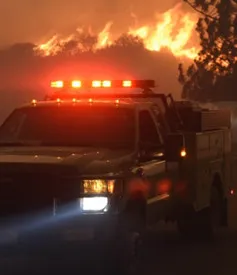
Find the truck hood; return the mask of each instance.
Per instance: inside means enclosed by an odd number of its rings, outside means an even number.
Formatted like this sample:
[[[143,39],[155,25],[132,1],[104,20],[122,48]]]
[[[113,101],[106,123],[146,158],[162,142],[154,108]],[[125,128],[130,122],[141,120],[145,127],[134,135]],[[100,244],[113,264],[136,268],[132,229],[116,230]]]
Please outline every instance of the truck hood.
[[[129,167],[133,163],[134,157],[134,153],[127,150],[114,150],[97,148],[85,147],[76,148],[72,147],[2,147],[0,150],[0,171],[4,173],[5,167],[10,173],[9,169],[11,166],[12,171],[20,167],[21,171],[25,169],[30,171],[42,169],[51,169],[56,168],[56,170],[67,167],[73,168],[73,170],[78,174],[86,174],[84,175],[96,174],[117,173]]]

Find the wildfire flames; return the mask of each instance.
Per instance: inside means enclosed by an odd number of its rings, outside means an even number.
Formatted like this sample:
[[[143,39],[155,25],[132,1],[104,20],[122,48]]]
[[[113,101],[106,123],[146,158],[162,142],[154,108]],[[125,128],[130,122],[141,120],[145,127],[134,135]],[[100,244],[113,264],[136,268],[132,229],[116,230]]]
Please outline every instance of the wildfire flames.
[[[128,28],[127,35],[141,39],[145,48],[150,51],[159,51],[163,49],[167,49],[171,51],[174,56],[181,57],[186,57],[193,60],[197,55],[199,49],[198,46],[198,39],[193,36],[197,19],[196,14],[184,12],[180,4],[162,14],[158,14],[153,22],[145,25]],[[87,33],[82,29],[77,29],[75,33],[65,37],[59,35],[55,35],[45,42],[38,45],[35,49],[37,54],[45,56],[56,55],[65,50],[65,48],[69,48],[71,53],[73,54],[77,52],[94,51],[100,50],[115,45],[119,38],[119,36],[114,35],[111,29],[113,22],[108,22],[102,31],[95,36],[90,29]]]

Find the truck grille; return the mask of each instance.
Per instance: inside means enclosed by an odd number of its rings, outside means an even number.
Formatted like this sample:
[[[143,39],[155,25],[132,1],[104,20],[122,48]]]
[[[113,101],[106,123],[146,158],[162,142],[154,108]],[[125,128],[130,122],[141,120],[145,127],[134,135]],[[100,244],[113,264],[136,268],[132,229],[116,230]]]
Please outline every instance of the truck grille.
[[[49,210],[52,214],[55,198],[58,201],[65,202],[70,200],[79,195],[79,183],[75,184],[61,180],[58,176],[47,173],[30,173],[26,172],[28,173],[0,174],[0,217],[12,215],[16,215],[22,213],[27,213],[36,211],[41,210]]]

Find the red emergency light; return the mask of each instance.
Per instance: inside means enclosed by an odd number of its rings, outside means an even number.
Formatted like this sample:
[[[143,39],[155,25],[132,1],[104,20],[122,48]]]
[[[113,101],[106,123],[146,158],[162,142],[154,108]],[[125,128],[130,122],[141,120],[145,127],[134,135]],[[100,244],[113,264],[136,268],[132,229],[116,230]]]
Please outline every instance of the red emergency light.
[[[58,81],[52,81],[51,83],[51,87],[54,88],[63,88],[64,86],[64,82],[60,80]]]
[[[75,80],[71,82],[72,89],[73,88],[80,88],[81,86],[81,81],[79,80]]]
[[[90,80],[92,81],[84,80],[85,81],[79,80],[66,81],[60,80],[56,80],[58,81],[52,81],[51,83],[51,87],[54,88],[63,89],[67,88],[67,89],[96,88],[139,88],[143,89],[154,88],[155,86],[155,81],[153,80]]]

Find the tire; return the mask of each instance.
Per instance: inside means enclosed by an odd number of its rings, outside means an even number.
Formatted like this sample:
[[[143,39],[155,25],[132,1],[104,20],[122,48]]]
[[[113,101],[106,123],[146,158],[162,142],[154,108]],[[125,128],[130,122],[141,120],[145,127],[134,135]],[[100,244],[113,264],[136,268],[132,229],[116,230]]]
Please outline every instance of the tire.
[[[116,239],[113,240],[108,244],[106,254],[107,254],[106,259],[107,264],[103,263],[104,267],[103,270],[103,274],[114,275],[128,275],[139,274],[140,270],[140,264],[142,257],[142,242],[145,224],[142,218],[139,214],[127,213],[122,218],[117,233]],[[130,221],[136,221],[136,226],[133,222],[132,225]]]
[[[211,189],[210,200],[210,207],[204,209],[198,212],[197,212],[191,207],[185,207],[183,212],[178,219],[177,223],[179,231],[183,237],[187,238],[202,240],[213,240],[219,227],[221,226],[223,215],[223,200],[221,196],[221,193],[217,187],[213,185]]]
[[[219,189],[215,186],[212,186],[211,190],[210,209],[211,224],[212,230],[216,230],[221,226],[223,214],[223,209],[224,199],[222,199],[221,193]]]
[[[141,242],[141,238],[139,233],[137,232],[130,232],[126,234],[128,235],[124,235],[119,238],[118,239],[115,246],[116,247],[115,256],[116,261],[113,269],[113,273],[108,273],[110,274],[123,275],[133,275],[138,274],[139,268],[140,256]],[[117,268],[117,273],[116,271]]]
[[[222,227],[228,227],[228,200],[226,197],[223,201],[222,211],[221,224]]]

